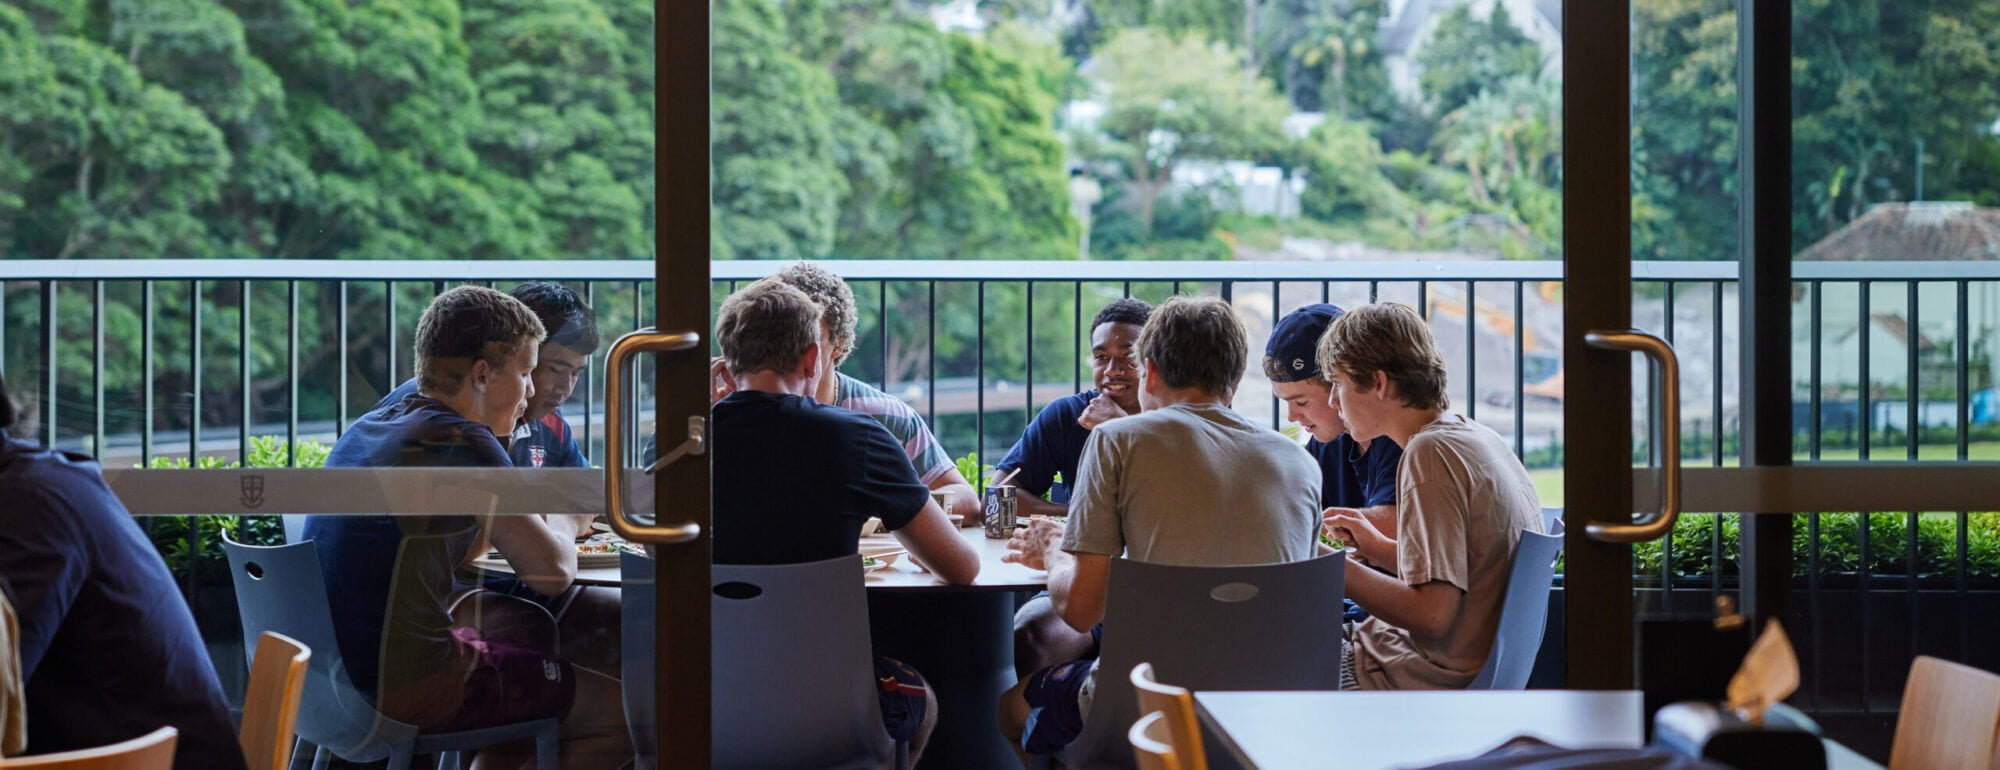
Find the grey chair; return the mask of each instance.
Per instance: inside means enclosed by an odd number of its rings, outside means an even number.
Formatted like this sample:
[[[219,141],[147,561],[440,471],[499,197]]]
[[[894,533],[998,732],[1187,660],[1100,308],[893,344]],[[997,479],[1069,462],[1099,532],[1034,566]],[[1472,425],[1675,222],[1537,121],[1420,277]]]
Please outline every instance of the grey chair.
[[[1564,507],[1542,507],[1541,512],[1544,520],[1545,532],[1552,534],[1561,534],[1563,526]]]
[[[908,767],[907,745],[892,741],[883,724],[874,675],[865,582],[859,557],[845,556],[819,562],[787,565],[714,565],[711,602],[714,660],[712,666],[713,766],[720,768],[855,768]],[[625,681],[642,683],[651,680],[655,564],[651,558],[627,555],[622,559]],[[657,738],[638,726],[650,725],[657,705],[648,687],[626,687],[626,707],[643,768],[655,761]]]
[[[1493,645],[1484,665],[1467,689],[1476,690],[1524,690],[1532,671],[1545,633],[1548,610],[1548,598],[1553,578],[1553,564],[1562,545],[1562,538],[1558,535],[1524,532],[1517,547]]]
[[[530,738],[536,741],[538,767],[555,767],[558,754],[557,720],[544,719],[482,729],[443,733],[426,733],[381,714],[351,682],[341,658],[317,552],[310,542],[268,547],[244,545],[223,540],[238,600],[247,654],[255,649],[257,638],[267,629],[291,637],[318,653],[311,658],[295,731],[301,742],[316,746],[311,767],[324,770],[334,755],[352,763],[387,760],[390,770],[408,770],[415,754],[438,754],[440,768],[464,766],[464,752]],[[303,752],[295,752],[295,767],[303,758]]]
[[[1346,556],[1336,554],[1305,561],[1280,564],[1231,567],[1164,566],[1116,558],[1110,572],[1098,679],[1093,702],[1078,738],[1061,753],[1068,767],[1131,767],[1135,762],[1125,734],[1139,715],[1135,694],[1124,675],[1140,662],[1151,662],[1160,679],[1193,690],[1329,690],[1338,688]]]
[[[626,553],[621,555],[621,673],[625,685],[622,689],[624,711],[640,770],[657,767],[657,724],[656,719],[654,622],[656,603],[656,561],[650,557]]]

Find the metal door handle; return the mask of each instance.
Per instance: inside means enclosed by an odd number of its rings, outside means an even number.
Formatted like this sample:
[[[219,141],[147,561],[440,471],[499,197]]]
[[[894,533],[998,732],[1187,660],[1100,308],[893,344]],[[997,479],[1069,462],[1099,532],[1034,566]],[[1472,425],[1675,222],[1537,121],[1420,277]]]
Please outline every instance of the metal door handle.
[[[693,542],[701,533],[701,526],[692,522],[664,526],[639,524],[628,517],[624,509],[623,469],[624,427],[623,392],[633,356],[645,352],[667,352],[689,350],[701,344],[701,334],[692,331],[664,332],[648,327],[622,335],[607,351],[605,385],[606,410],[605,451],[605,508],[613,528],[620,536],[635,542],[670,544]],[[673,457],[689,453],[684,443]],[[695,432],[696,417],[690,421],[691,435]],[[689,436],[700,447],[699,438]],[[702,450],[696,449],[690,453],[699,454]]]
[[[1643,353],[1652,358],[1660,395],[1656,407],[1661,433],[1660,511],[1654,514],[1638,515],[1631,524],[1588,522],[1585,533],[1593,539],[1606,542],[1633,543],[1656,539],[1671,532],[1679,514],[1681,479],[1679,436],[1679,389],[1677,357],[1671,345],[1659,337],[1640,330],[1590,331],[1585,334],[1585,344],[1602,349]]]

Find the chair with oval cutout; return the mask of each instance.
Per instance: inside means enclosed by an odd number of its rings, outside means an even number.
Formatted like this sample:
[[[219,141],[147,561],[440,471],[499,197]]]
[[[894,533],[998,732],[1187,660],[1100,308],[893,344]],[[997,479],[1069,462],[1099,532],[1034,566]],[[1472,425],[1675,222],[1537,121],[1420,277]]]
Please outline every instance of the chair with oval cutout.
[[[1167,566],[1114,558],[1109,578],[1099,676],[1118,677],[1143,662],[1150,663],[1161,679],[1191,690],[1326,690],[1338,688],[1346,555],[1335,554],[1304,561],[1265,565],[1218,567]],[[1135,760],[1126,733],[1140,713],[1133,687],[1111,686],[1115,679],[1098,688],[1078,739],[1062,752],[1064,764],[1074,767],[1130,767]]]

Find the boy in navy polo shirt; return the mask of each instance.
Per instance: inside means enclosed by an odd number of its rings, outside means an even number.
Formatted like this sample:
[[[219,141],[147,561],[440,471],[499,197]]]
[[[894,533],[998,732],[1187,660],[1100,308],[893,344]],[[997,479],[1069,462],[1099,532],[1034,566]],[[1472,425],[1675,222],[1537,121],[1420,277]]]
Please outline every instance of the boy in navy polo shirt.
[[[99,465],[88,456],[49,450],[9,434],[17,413],[0,380],[0,491],[9,502],[0,508],[0,585],[17,615],[20,674],[25,682],[27,751],[38,754],[89,748],[137,738],[165,725],[179,730],[174,766],[186,770],[240,770],[245,764],[218,680],[190,612],[160,556],[132,516],[101,479]]]
[[[305,533],[320,555],[340,655],[356,687],[371,695],[385,715],[428,731],[462,731],[542,718],[561,718],[562,755],[586,766],[609,766],[629,756],[617,679],[582,668],[530,643],[486,635],[454,621],[450,603],[459,586],[453,572],[491,544],[536,592],[562,594],[575,574],[575,534],[588,526],[589,516],[317,516],[308,516]],[[464,285],[437,296],[419,322],[415,339],[419,393],[364,415],[344,433],[329,455],[327,467],[509,467],[513,464],[498,438],[518,426],[535,394],[532,376],[545,332],[540,320],[518,300],[490,289]],[[533,756],[521,747],[500,747],[483,752],[508,767],[524,764]]]
[[[1019,490],[1018,512],[1023,516],[1065,516],[1081,453],[1092,428],[1105,421],[1139,412],[1137,364],[1133,357],[1134,345],[1152,307],[1139,299],[1124,298],[1102,307],[1091,323],[1091,368],[1094,389],[1058,399],[1046,406],[1026,428],[1022,437],[995,467],[996,477],[1018,469],[1010,484]],[[1063,482],[1054,482],[1059,474]]]
[[[1017,509],[1020,516],[1065,516],[1084,446],[1093,428],[1105,421],[1139,413],[1139,380],[1134,349],[1140,332],[1153,308],[1142,300],[1123,298],[1104,306],[1091,321],[1091,366],[1093,389],[1053,401],[1039,413],[1010,452],[995,466],[996,479],[1018,469],[1009,484],[1018,489]],[[1096,646],[1092,635],[1074,631],[1057,616],[1045,591],[1017,610],[1014,629],[1015,666],[1019,677],[1086,654]]]
[[[1275,325],[1264,357],[1264,369],[1275,396],[1285,404],[1287,419],[1311,434],[1305,448],[1319,464],[1323,475],[1322,502],[1328,516],[1341,513],[1365,516],[1389,537],[1394,537],[1396,514],[1396,474],[1402,450],[1386,436],[1378,436],[1366,444],[1358,443],[1348,433],[1337,406],[1330,402],[1331,389],[1320,368],[1316,354],[1321,336],[1343,312],[1338,306],[1323,303],[1308,305],[1285,316]]]

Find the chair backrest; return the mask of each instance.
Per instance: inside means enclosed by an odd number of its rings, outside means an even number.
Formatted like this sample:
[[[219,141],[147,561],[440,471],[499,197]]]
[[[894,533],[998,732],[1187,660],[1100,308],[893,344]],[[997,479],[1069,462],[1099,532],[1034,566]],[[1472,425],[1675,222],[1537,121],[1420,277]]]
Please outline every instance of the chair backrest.
[[[280,518],[286,544],[294,544],[305,542],[304,533],[307,516],[302,514],[282,514]]]
[[[715,565],[712,574],[714,764],[718,767],[881,767],[894,762],[894,746],[884,726],[874,676],[866,588],[860,558],[845,556],[818,562],[787,565]]]
[[[1202,740],[1191,693],[1187,689],[1158,682],[1150,663],[1140,663],[1131,670],[1130,679],[1134,688],[1139,710],[1143,713],[1159,712],[1163,714],[1174,753],[1184,770],[1207,770],[1206,752]]]
[[[1116,558],[1110,569],[1099,676],[1116,677],[1143,662],[1150,662],[1160,678],[1192,690],[1325,690],[1338,688],[1345,554],[1283,564],[1223,567],[1164,566]],[[1115,685],[1115,678],[1098,687],[1080,735],[1063,753],[1067,766],[1129,766],[1133,758],[1121,737],[1140,713],[1132,689]]]
[[[43,770],[172,770],[178,733],[174,727],[163,727],[146,735],[111,745],[45,755],[16,757],[4,761],[6,768],[33,768]]]
[[[1548,610],[1548,599],[1553,579],[1553,564],[1562,544],[1561,536],[1524,532],[1516,550],[1494,640],[1484,665],[1467,689],[1478,690],[1523,690],[1531,674],[1545,633]]]
[[[2000,675],[1928,656],[1916,657],[1906,683],[1888,767],[1892,770],[1941,770],[1947,768],[2000,769],[2000,734]]]
[[[621,555],[621,669],[624,712],[638,760],[636,768],[657,767],[657,741],[655,678],[655,653],[656,561],[651,557],[626,553]]]
[[[230,567],[239,606],[246,653],[254,655],[264,631],[275,631],[319,653],[310,657],[296,727],[297,736],[347,757],[352,748],[371,744],[393,733],[415,736],[415,728],[384,718],[350,681],[340,655],[318,556],[312,541],[278,546],[249,546],[224,540],[222,545]]]
[[[1170,742],[1169,716],[1165,713],[1156,711],[1138,719],[1131,727],[1127,736],[1138,767],[1142,770],[1188,770],[1178,760],[1176,749]]]
[[[283,770],[289,767],[294,744],[296,723],[311,651],[296,641],[272,631],[263,631],[254,653],[244,701],[242,722],[239,728],[239,740],[250,770]]]
[[[1541,508],[1545,526],[1545,532],[1552,534],[1558,534],[1562,533],[1564,511],[1564,507],[1545,507]]]

